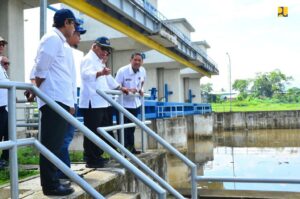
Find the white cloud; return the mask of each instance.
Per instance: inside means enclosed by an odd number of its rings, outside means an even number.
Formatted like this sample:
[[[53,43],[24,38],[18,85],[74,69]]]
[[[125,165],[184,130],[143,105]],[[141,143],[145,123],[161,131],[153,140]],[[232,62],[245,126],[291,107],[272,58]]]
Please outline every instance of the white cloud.
[[[222,0],[199,1],[195,0],[158,0],[159,10],[169,18],[175,18],[186,17],[196,30],[192,35],[193,40],[205,40],[209,43],[211,47],[208,51],[209,56],[215,60],[219,67],[220,75],[211,77],[211,79],[203,78],[202,82],[212,82],[216,91],[222,88],[229,89],[228,70],[228,58],[225,53],[230,52],[231,60],[232,82],[236,79],[240,79],[253,78],[257,72],[267,72],[278,69],[287,75],[292,75],[295,80],[294,84],[300,87],[300,72],[297,72],[300,64],[298,60],[300,52],[300,2],[293,0]],[[285,18],[281,18],[277,17],[277,12],[278,6],[288,6],[289,12],[289,17]]]

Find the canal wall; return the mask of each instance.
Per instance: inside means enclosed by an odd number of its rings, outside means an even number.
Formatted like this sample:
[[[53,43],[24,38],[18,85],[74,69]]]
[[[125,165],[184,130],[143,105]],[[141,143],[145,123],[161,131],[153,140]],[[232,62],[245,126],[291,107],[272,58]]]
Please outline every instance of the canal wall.
[[[187,149],[187,142],[188,138],[207,137],[211,137],[213,132],[213,114],[207,114],[203,115],[194,115],[175,117],[171,118],[159,119],[151,120],[151,124],[147,126],[169,143],[180,150],[182,148]],[[70,150],[76,150],[83,151],[83,137],[81,133],[76,133],[71,143]],[[149,149],[160,149],[163,147],[157,143],[154,139],[150,137],[144,132],[144,145]],[[141,134],[141,130],[138,128],[136,128],[135,135],[135,145],[137,149],[142,149]]]
[[[213,129],[217,131],[228,130],[242,130],[246,129],[250,130],[261,129],[296,129],[300,128],[300,111],[261,111],[259,112],[235,112],[213,113]]]
[[[150,125],[147,125],[155,132],[170,144],[176,148],[180,149],[184,148],[186,150],[188,142],[188,138],[205,137],[211,137],[213,132],[213,118],[212,114],[207,114],[203,115],[193,115],[178,117],[159,119],[152,120]],[[148,136],[145,136],[144,143],[146,146],[146,148],[153,149],[159,149],[163,147],[159,144],[152,138]],[[135,133],[135,144],[137,148],[141,148],[141,132],[138,128]]]

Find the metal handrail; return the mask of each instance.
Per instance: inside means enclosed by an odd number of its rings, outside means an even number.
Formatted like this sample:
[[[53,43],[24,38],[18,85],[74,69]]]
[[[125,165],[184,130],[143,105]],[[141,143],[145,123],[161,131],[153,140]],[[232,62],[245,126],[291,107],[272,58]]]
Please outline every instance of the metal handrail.
[[[102,91],[100,90],[95,91],[100,95],[112,105],[119,111],[123,113],[126,117],[136,124],[158,142],[167,149],[184,162],[191,170],[191,185],[192,183],[191,193],[192,199],[196,199],[198,194],[197,185],[197,181],[207,181],[238,182],[245,182],[252,183],[256,182],[261,183],[283,183],[300,184],[300,179],[292,179],[260,178],[245,178],[239,177],[241,178],[233,177],[213,177],[197,176],[197,165],[187,158],[153,131],[130,113],[111,98]],[[100,128],[98,132],[100,131],[103,136],[104,136],[112,143],[116,146],[129,157],[136,162],[136,157],[127,150],[111,139],[108,138],[108,134],[104,133],[104,130]]]
[[[158,135],[151,129],[133,115],[122,106],[111,98],[111,96],[107,95],[106,92],[98,89],[97,88],[96,92],[113,106],[120,112],[121,112],[129,119],[133,122],[135,123],[149,135],[168,150],[169,151],[181,160],[191,169],[191,182],[192,186],[191,193],[192,198],[195,199],[197,198],[197,183],[196,179],[197,175],[197,165],[190,160],[181,153],[174,147]]]
[[[150,97],[150,94],[144,93],[144,95],[142,96],[138,93],[133,93],[129,92],[128,95],[130,96],[134,96],[141,97],[141,120],[144,122],[145,122],[145,102],[144,104],[145,97]],[[124,126],[124,116],[122,112],[119,112],[119,124],[121,128],[118,129],[122,130],[120,132],[120,140],[122,145],[124,146],[124,128],[129,128]],[[121,91],[117,90],[105,90],[107,91],[103,91],[107,94],[118,95],[120,98],[119,102],[121,103],[119,104],[123,104],[123,95],[124,95]],[[144,137],[144,133],[142,129],[141,132],[141,140],[142,152],[145,152]],[[126,123],[125,125],[127,126]]]
[[[123,153],[128,157],[141,168],[145,172],[158,182],[161,185],[173,195],[177,198],[182,199],[184,199],[184,197],[168,183],[162,178],[159,176],[144,163],[121,144],[104,130],[104,128],[97,128],[97,132],[107,139],[108,141],[116,147],[120,149],[122,153]]]
[[[90,140],[96,145],[109,154],[127,169],[133,173],[140,180],[157,193],[159,199],[166,198],[166,191],[148,177],[125,158],[113,149],[90,130],[60,106],[53,100],[43,93],[36,87],[31,84],[16,82],[0,82],[0,88],[4,88],[8,89],[8,111],[9,141],[5,142],[0,142],[0,149],[4,148],[9,149],[9,168],[10,172],[11,196],[12,199],[16,199],[19,197],[18,184],[18,171],[17,152],[18,140],[16,137],[16,100],[16,89],[29,89],[33,92],[51,108],[72,125],[79,130]],[[33,144],[40,152],[44,156],[57,167],[73,181],[76,183],[89,194],[93,197],[102,199],[104,197],[67,166],[49,150],[45,147],[36,139],[30,138],[31,142],[27,144]]]

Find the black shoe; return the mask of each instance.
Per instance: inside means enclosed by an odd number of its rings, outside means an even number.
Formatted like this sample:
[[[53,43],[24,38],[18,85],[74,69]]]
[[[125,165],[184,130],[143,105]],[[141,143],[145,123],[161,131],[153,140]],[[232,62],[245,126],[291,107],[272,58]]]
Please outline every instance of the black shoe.
[[[87,163],[89,162],[86,163],[86,168],[103,168],[105,164],[104,162],[90,163],[91,162]]]
[[[68,188],[72,187],[71,186],[71,181],[68,179],[59,179],[60,184],[65,187]]]
[[[134,148],[131,153],[135,154],[138,155],[136,154],[141,154],[142,152],[137,150]]]
[[[44,195],[59,196],[65,196],[73,193],[74,191],[75,190],[71,187],[66,187],[62,185],[59,185],[57,188],[53,189],[44,189],[43,187],[43,191]]]

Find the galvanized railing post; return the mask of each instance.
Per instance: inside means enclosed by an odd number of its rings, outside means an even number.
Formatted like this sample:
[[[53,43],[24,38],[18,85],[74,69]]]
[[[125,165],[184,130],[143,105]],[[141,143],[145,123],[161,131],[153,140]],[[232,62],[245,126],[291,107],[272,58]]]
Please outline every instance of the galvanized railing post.
[[[145,171],[145,172],[160,184],[166,189],[173,195],[177,198],[179,199],[183,199],[184,197],[175,189],[163,179],[152,170],[144,163],[137,157],[134,155],[127,149],[123,146],[116,140],[105,131],[104,128],[98,128],[97,131],[99,133],[104,137],[113,145],[118,148],[123,152],[124,152],[126,156],[130,158],[134,163],[138,165],[138,167]]]
[[[191,168],[191,197],[192,199],[196,199],[198,198],[197,194],[198,196],[197,190],[198,192],[197,187],[197,165],[195,165],[189,168]]]
[[[144,96],[141,96],[141,119],[144,124],[145,121],[145,103]],[[145,141],[144,132],[142,128],[141,131],[141,138],[142,150],[143,154],[146,150],[145,144],[146,145]]]
[[[121,143],[124,147],[125,146],[124,133],[124,127],[122,127],[120,133],[119,137],[120,136]],[[124,126],[124,114],[121,112],[119,112],[119,124],[122,126]],[[119,95],[120,101],[119,99],[120,104],[123,104],[123,95],[125,94],[121,93],[123,94]],[[125,156],[123,153],[121,154],[124,156]]]
[[[9,150],[9,163],[10,177],[11,197],[13,199],[18,199],[19,197],[18,182],[18,167],[17,152],[17,148],[16,141],[17,143],[16,130],[16,87],[14,86],[9,88],[8,89],[8,126],[9,134],[8,132],[9,137],[8,138],[9,140],[14,142],[14,144]]]

